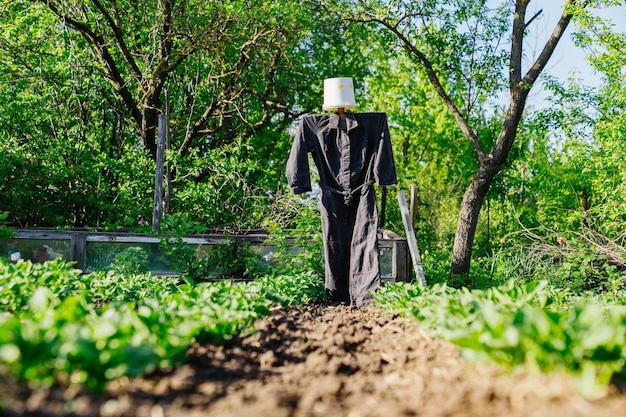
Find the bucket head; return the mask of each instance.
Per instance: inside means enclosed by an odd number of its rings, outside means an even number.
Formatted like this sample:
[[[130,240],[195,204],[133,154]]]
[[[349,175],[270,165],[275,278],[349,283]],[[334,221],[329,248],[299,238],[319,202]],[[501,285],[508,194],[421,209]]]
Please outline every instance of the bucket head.
[[[324,103],[322,107],[323,110],[327,110],[343,108],[354,108],[358,106],[355,100],[353,79],[349,77],[339,77],[337,78],[329,78],[324,80]]]

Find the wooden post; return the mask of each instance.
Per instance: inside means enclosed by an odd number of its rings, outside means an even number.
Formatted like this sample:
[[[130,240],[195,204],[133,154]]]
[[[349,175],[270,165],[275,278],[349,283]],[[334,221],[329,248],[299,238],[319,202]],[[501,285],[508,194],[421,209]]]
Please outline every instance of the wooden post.
[[[412,224],[414,228],[416,224],[416,217],[417,199],[418,189],[416,185],[412,185],[411,189],[410,200],[410,208],[411,220],[411,224]]]
[[[163,201],[163,189],[164,167],[164,159],[166,138],[168,134],[169,122],[169,118],[167,114],[161,114],[158,118],[158,137],[156,161],[155,186],[152,225],[152,234],[160,234],[160,222],[162,217]]]
[[[80,269],[84,271],[86,268],[86,244],[87,232],[72,232],[70,238],[70,260],[76,262],[76,266]]]
[[[421,282],[422,287],[426,287],[426,281],[416,241],[416,239],[413,227],[411,223],[410,215],[404,192],[400,189],[398,192],[398,199],[405,228],[409,249],[417,279]]]
[[[380,230],[384,229],[385,221],[386,206],[387,194],[387,187],[383,185],[381,192],[381,206],[380,221],[379,228]]]

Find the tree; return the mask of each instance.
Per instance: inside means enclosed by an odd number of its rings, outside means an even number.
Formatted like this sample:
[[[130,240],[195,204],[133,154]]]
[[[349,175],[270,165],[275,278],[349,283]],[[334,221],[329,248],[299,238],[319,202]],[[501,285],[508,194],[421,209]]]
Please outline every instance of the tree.
[[[284,102],[275,96],[271,79],[281,59],[288,34],[278,23],[280,13],[267,2],[260,2],[259,8],[249,8],[244,1],[225,2],[209,1],[193,5],[171,1],[106,1],[96,0],[83,3],[60,1],[33,1],[31,7],[45,7],[55,16],[61,25],[80,34],[90,49],[99,69],[109,82],[123,106],[123,110],[133,122],[139,137],[152,156],[156,154],[157,115],[165,110],[164,93],[170,77],[185,77],[188,93],[194,94],[199,87],[198,97],[188,98],[190,107],[195,110],[185,137],[179,147],[182,153],[194,146],[196,138],[214,135],[213,142],[229,139],[232,134],[233,115],[237,109],[234,103],[240,102],[242,97],[251,96],[265,105],[263,114],[251,120],[243,119],[251,128],[259,129],[269,122],[271,109],[286,110]],[[183,65],[201,55],[210,57],[208,73],[200,70],[191,71]],[[255,85],[259,76],[265,76],[270,81],[264,85]],[[257,75],[249,84],[245,80],[253,74]],[[219,131],[223,138],[217,139]],[[185,73],[176,72],[183,68]],[[213,118],[220,121],[213,124]]]
[[[329,9],[337,11],[349,8],[350,12],[340,14],[358,22],[379,25],[391,33],[415,63],[424,69],[433,88],[454,117],[459,128],[472,146],[478,163],[478,167],[462,199],[455,236],[452,258],[451,275],[463,275],[469,273],[473,242],[481,209],[494,178],[505,168],[530,91],[537,81],[573,17],[581,11],[600,2],[567,0],[560,18],[539,54],[527,69],[523,68],[525,38],[539,12],[527,16],[530,0],[507,1],[494,8],[482,0],[416,2],[412,1],[325,1]],[[508,88],[509,104],[502,118],[501,128],[495,137],[482,138],[476,123],[482,106],[504,88]],[[508,83],[502,82],[506,70]],[[509,43],[508,54],[503,46]]]
[[[581,230],[585,233],[592,229],[611,239],[622,239],[626,217],[626,187],[624,181],[626,174],[623,162],[626,155],[624,148],[626,117],[626,91],[623,80],[625,67],[623,46],[626,41],[626,34],[609,22],[589,12],[578,15],[579,29],[574,35],[576,43],[590,52],[587,57],[603,82],[594,88],[584,86],[584,80],[571,78],[563,85],[555,81],[549,83],[551,106],[541,112],[541,117],[558,128],[556,146],[551,150],[550,160],[544,163],[533,180],[540,185],[535,187],[536,193],[540,194],[538,220],[558,230]]]
[[[166,89],[171,111],[171,145],[166,158],[172,177],[173,208],[208,227],[220,227],[224,221],[244,227],[267,215],[265,204],[270,206],[285,172],[280,166],[288,153],[288,127],[297,116],[321,107],[322,78],[344,72],[362,74],[366,64],[345,52],[342,31],[322,19],[311,19],[311,11],[295,0],[270,1],[254,0],[183,2],[153,0],[87,1],[0,1],[0,97],[5,105],[0,116],[1,154],[0,205],[11,213],[12,223],[22,226],[137,226],[137,221],[148,217],[154,179],[150,158],[154,156],[157,115],[165,109]]]
[[[150,161],[145,159],[139,142],[125,125],[106,83],[99,83],[98,72],[78,36],[60,26],[43,7],[29,9],[28,5],[4,2],[0,11],[0,97],[4,107],[0,117],[0,206],[11,213],[10,222],[16,226],[100,226],[109,222],[116,223],[128,217],[134,219],[141,213],[141,204],[136,203],[145,197],[137,185],[150,177]]]

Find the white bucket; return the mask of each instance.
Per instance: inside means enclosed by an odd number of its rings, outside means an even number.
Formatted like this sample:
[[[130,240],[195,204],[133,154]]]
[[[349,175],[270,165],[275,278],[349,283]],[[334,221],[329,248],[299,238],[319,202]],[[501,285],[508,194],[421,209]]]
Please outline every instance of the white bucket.
[[[337,78],[324,79],[324,103],[322,107],[323,110],[327,110],[343,108],[354,108],[358,106],[355,100],[354,87],[352,78],[348,77],[339,77]]]

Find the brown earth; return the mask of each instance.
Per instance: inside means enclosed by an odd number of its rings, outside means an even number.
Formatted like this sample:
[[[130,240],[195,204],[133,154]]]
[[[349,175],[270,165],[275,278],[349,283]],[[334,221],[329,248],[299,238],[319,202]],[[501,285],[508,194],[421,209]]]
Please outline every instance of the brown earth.
[[[460,359],[459,350],[449,343],[432,338],[414,325],[383,314],[376,307],[314,306],[277,310],[272,315],[257,322],[257,332],[249,336],[235,339],[224,346],[193,346],[186,364],[172,371],[162,371],[145,378],[112,382],[104,396],[95,396],[83,390],[32,390],[22,387],[4,387],[5,400],[14,410],[4,415],[45,416],[73,415],[78,416],[221,416],[288,417],[341,416],[354,417],[377,416],[391,417],[398,416],[546,416],[557,417],[580,416],[626,416],[626,396],[615,389],[604,397],[591,401],[579,397],[564,377],[519,373],[507,375],[493,365],[471,364]]]

